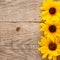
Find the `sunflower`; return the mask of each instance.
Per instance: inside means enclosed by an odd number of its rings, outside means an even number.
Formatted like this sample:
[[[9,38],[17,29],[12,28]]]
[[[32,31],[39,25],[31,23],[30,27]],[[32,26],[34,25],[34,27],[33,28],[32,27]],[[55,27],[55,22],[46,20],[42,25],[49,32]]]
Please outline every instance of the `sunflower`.
[[[40,14],[42,16],[42,20],[47,20],[47,21],[51,19],[51,20],[59,20],[59,17],[60,17],[60,1],[46,0],[46,1],[43,1],[43,3],[42,6],[39,8],[44,11]],[[47,19],[49,19],[47,20]],[[51,18],[52,18],[52,19]]]
[[[52,21],[48,22],[40,23],[41,29],[39,30],[44,32],[44,36],[45,34],[48,38],[49,37],[54,40],[54,38],[59,37],[60,37],[60,22],[58,21]]]
[[[38,48],[39,52],[40,50],[43,55],[42,58],[44,58],[48,57],[48,59],[52,59],[53,57],[53,60],[56,60],[56,58],[59,54],[60,56],[60,41],[57,37],[55,40],[51,40],[50,38],[45,37],[41,37],[41,39],[38,43],[40,46],[40,48]]]

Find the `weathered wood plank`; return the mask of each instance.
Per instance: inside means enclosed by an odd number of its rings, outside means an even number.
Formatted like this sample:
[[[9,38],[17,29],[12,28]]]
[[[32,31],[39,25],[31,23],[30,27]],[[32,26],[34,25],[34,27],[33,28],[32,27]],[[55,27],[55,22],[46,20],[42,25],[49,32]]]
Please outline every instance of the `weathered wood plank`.
[[[35,21],[36,23],[36,21],[40,22],[41,20],[39,16],[40,12],[39,6],[41,5],[41,0],[29,0],[31,1],[27,0],[12,0],[12,3],[11,1],[6,3],[7,2],[4,2],[5,0],[2,2],[0,3],[4,3],[3,2],[6,4],[1,4],[0,13],[0,21],[10,21],[14,22],[19,21]]]
[[[40,31],[39,31],[40,26],[39,25],[38,23],[0,23],[0,39],[2,39],[2,40],[9,40],[10,39],[11,40],[12,39],[13,41],[17,41],[20,40],[20,42],[22,42],[22,44],[24,44],[23,41],[25,41],[26,44],[29,44],[31,42],[31,44],[33,44],[32,42],[34,42],[36,44],[36,42],[39,40],[39,36],[40,36]],[[16,31],[17,27],[19,27],[20,29],[19,31]],[[31,39],[33,40],[31,41]],[[27,41],[26,41],[27,40]],[[7,42],[7,41],[6,41]],[[30,41],[30,42],[29,41]],[[35,42],[34,42],[35,41]]]
[[[39,16],[39,14],[41,11],[40,12],[39,7],[41,4],[42,0],[0,0],[0,60],[42,60],[41,55],[39,51],[36,49],[39,47],[37,43],[39,41],[41,33],[39,32],[40,26],[39,27],[39,22],[41,22],[41,20]]]
[[[40,27],[38,23],[0,23],[0,54],[3,55],[7,56],[11,56],[11,60],[12,59],[13,60],[13,56],[15,58],[16,56],[17,59],[16,60],[18,59],[19,60],[19,59],[24,60],[28,60],[32,59],[36,60],[36,59],[40,60],[42,58],[38,56],[42,56],[41,55],[37,49],[38,48],[38,44],[37,43],[39,39],[40,35],[39,29]],[[16,31],[17,26],[18,27],[20,27],[20,30]],[[6,58],[6,59],[10,59],[10,58]],[[37,57],[38,57],[38,58],[37,59]]]
[[[21,59],[21,60],[36,60],[37,59],[37,60],[42,60],[39,55],[25,55],[25,56],[22,55],[22,56],[18,56],[18,57],[12,55],[12,56],[6,56],[6,55],[3,55],[4,54],[0,55],[0,58],[1,60],[20,60]],[[13,56],[13,57],[12,56]]]

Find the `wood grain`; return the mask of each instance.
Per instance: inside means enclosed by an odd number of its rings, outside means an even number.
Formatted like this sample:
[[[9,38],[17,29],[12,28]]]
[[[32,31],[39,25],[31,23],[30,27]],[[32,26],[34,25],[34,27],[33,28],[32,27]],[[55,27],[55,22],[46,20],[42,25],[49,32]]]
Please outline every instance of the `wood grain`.
[[[25,21],[23,22],[28,21],[34,21],[34,22],[38,21],[39,23],[40,19],[40,16],[39,18],[40,11],[39,7],[41,4],[41,0],[29,0],[31,1],[27,0],[13,0],[11,1],[9,2],[11,3],[3,4],[5,5],[1,7],[0,10],[0,21],[6,21],[4,22],[9,21],[16,22]]]
[[[5,55],[4,54],[6,55],[4,56],[8,55],[6,56],[12,56],[13,59],[13,55],[15,58],[16,56],[18,60],[19,59],[21,58],[21,60],[29,59],[27,60],[32,59],[36,60],[35,59],[38,57],[38,59],[39,60],[40,58],[42,58],[37,56],[41,56],[41,54],[39,54],[38,50],[37,52],[38,44],[37,43],[39,39],[41,34],[40,35],[39,28],[40,28],[39,23],[21,23],[23,22],[19,23],[11,23],[1,22],[0,25],[0,46],[1,54]],[[17,32],[16,29],[18,27],[20,27],[20,31]],[[19,56],[20,56],[20,57],[19,58]],[[27,56],[27,57],[26,58],[26,56]],[[9,59],[9,58],[8,57],[8,59]]]
[[[41,55],[41,53],[36,49],[39,47],[37,43],[38,43],[39,40],[42,33],[39,31],[40,27],[39,24],[41,21],[41,17],[39,15],[41,11],[39,10],[39,6],[41,6],[42,0],[0,0],[0,60],[42,60]]]

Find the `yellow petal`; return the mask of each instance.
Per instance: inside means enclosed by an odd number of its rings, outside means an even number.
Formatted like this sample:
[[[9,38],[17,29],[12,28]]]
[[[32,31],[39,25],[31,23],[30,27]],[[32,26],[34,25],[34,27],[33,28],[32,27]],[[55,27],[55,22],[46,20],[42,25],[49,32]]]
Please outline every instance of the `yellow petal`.
[[[39,52],[40,50],[42,54],[43,53],[47,52],[46,49],[47,51],[46,47],[42,47],[38,48]]]
[[[49,53],[44,53],[46,54],[43,54],[42,58],[46,58],[48,54]]]
[[[52,55],[57,56],[58,56],[58,55],[57,51],[53,51]]]
[[[60,44],[58,44],[57,47],[60,48]]]
[[[55,56],[53,56],[53,60],[57,60],[57,57]]]
[[[44,10],[44,7],[40,7],[41,10]]]
[[[52,59],[52,55],[48,55],[48,58],[49,60]]]
[[[41,13],[40,16],[45,15],[49,12],[45,11]]]

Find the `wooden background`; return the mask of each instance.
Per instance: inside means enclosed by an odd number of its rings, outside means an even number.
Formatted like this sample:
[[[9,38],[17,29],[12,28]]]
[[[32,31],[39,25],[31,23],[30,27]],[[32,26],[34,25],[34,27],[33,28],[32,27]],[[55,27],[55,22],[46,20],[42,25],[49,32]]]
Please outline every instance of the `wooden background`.
[[[41,54],[37,49],[39,46],[37,42],[38,42],[42,33],[38,30],[40,29],[39,23],[41,22],[41,17],[40,19],[39,15],[41,11],[39,10],[39,6],[41,6],[42,0],[0,0],[0,60],[42,60],[41,55]],[[60,58],[58,59],[59,60],[60,60]]]
[[[39,51],[37,50],[38,46],[37,42],[38,42],[40,38],[40,34],[39,29],[40,28],[39,23],[41,21],[39,15],[40,12],[39,7],[41,4],[41,0],[0,0],[0,60],[42,60],[41,57],[41,55]]]
[[[36,49],[39,47],[37,43],[39,41],[41,34],[39,31],[40,28],[39,23],[41,22],[41,18],[39,16],[40,13],[39,6],[41,6],[42,0],[0,0],[0,60],[43,60],[41,57],[41,55],[39,51]]]

